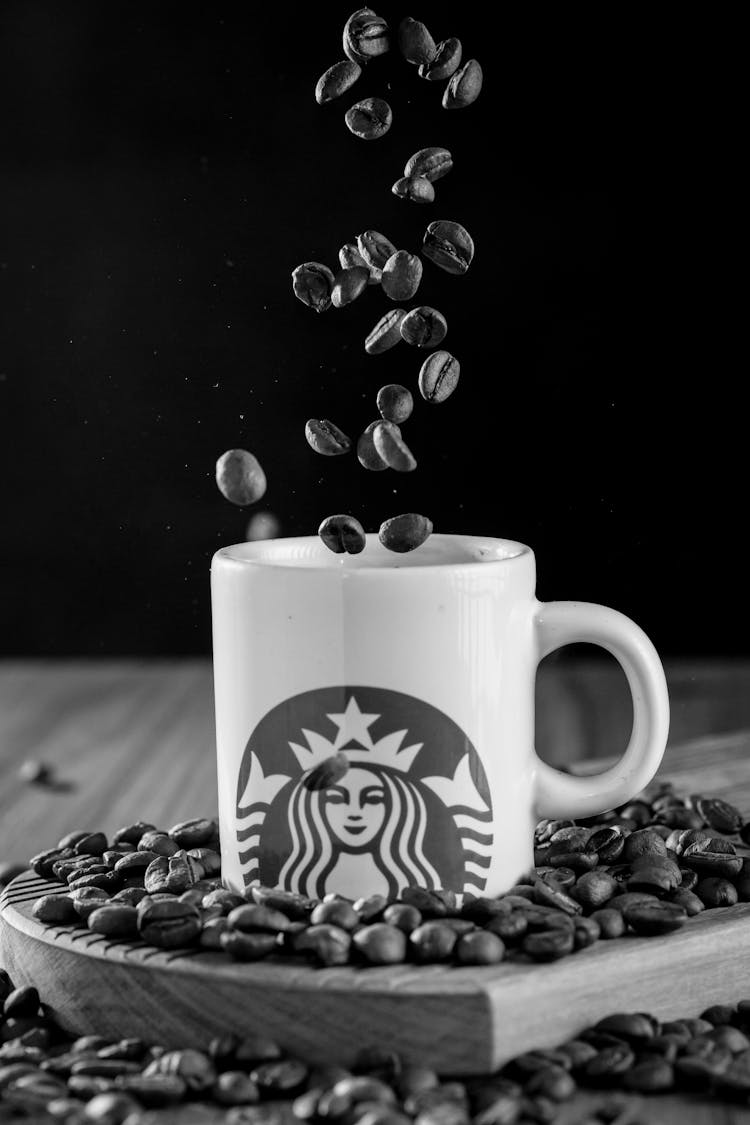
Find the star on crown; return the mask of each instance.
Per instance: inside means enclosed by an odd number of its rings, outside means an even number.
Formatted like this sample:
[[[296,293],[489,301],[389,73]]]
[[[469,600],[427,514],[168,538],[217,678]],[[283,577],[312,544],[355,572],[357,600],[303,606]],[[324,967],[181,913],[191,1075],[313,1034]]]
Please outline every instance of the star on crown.
[[[409,770],[423,743],[400,747],[408,731],[403,730],[390,733],[375,743],[368,728],[381,716],[362,712],[353,694],[349,699],[343,713],[333,713],[326,716],[340,729],[332,742],[318,732],[302,728],[308,746],[289,741],[289,745],[304,771],[310,769],[340,750],[345,753],[350,760],[364,763],[369,762],[405,772]]]

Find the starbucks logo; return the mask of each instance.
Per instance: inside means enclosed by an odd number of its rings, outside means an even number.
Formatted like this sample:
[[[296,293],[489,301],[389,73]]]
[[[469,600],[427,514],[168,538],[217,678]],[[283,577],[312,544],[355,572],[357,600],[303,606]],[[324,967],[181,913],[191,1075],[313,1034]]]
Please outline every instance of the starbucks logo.
[[[476,750],[459,726],[437,708],[409,695],[385,689],[357,686],[324,688],[302,693],[276,706],[261,719],[247,742],[239,771],[237,795],[237,840],[244,885],[259,882],[318,898],[332,890],[357,898],[365,888],[395,897],[407,885],[450,888],[478,895],[484,890],[493,844],[491,799],[485,772]],[[339,751],[349,759],[349,772],[331,789],[311,791],[301,782],[304,773]]]

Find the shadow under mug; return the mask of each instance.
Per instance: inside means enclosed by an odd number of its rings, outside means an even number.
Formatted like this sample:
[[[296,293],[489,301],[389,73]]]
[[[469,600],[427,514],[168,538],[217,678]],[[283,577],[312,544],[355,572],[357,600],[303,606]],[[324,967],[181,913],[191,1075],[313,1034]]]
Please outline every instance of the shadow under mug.
[[[540,817],[590,817],[628,801],[651,780],[664,753],[670,720],[665,676],[655,648],[637,625],[615,610],[579,601],[540,603],[535,596],[535,559],[530,548],[512,541],[475,536],[435,535],[410,555],[394,555],[369,534],[366,550],[358,556],[334,556],[316,536],[270,540],[224,547],[213,557],[211,578],[219,804],[224,882],[235,891],[259,882],[318,898],[331,891],[353,899],[378,892],[394,897],[406,886],[442,887],[474,895],[502,894],[533,866],[533,826]],[[631,688],[634,719],[629,745],[615,766],[597,775],[576,778],[544,764],[534,750],[535,676],[542,657],[572,642],[590,642],[608,649],[622,665]],[[336,754],[346,772],[328,789],[309,788],[310,771]]]

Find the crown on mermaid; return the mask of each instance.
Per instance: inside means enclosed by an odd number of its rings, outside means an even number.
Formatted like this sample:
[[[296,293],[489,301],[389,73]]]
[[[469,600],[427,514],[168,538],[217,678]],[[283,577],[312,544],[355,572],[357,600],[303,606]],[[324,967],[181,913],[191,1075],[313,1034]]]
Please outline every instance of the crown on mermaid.
[[[407,773],[424,743],[401,747],[407,732],[403,730],[389,733],[377,742],[373,741],[368,728],[381,716],[361,712],[355,697],[351,695],[343,713],[326,715],[339,729],[333,740],[329,740],[318,732],[301,728],[308,745],[301,745],[289,740],[289,744],[303,771],[307,771],[339,751],[345,753],[351,762],[369,762]]]

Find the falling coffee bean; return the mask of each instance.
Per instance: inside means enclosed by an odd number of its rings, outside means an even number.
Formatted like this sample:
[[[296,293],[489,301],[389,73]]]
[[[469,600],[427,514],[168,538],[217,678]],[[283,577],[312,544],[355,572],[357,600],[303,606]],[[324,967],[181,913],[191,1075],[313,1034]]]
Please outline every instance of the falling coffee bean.
[[[361,8],[349,17],[343,31],[343,49],[348,59],[364,65],[371,59],[389,51],[388,23],[369,8]]]
[[[397,35],[399,48],[404,58],[409,62],[415,65],[429,64],[436,55],[436,45],[425,24],[408,16],[400,22]]]
[[[335,277],[331,293],[332,304],[337,308],[341,308],[351,303],[362,294],[369,283],[370,273],[366,266],[357,266],[347,269],[342,269]]]
[[[432,203],[435,198],[435,190],[431,182],[425,176],[414,176],[412,177],[402,177],[392,185],[392,193],[398,197],[419,203]]]
[[[371,422],[358,440],[357,447],[357,457],[361,465],[370,471],[384,471],[389,467],[380,455],[375,447],[373,436],[374,430],[381,423],[381,419]],[[393,424],[396,429],[399,428]]]
[[[334,275],[328,267],[320,263],[312,261],[299,265],[292,271],[293,289],[296,297],[309,307],[319,313],[331,307],[331,294],[334,283]]]
[[[460,65],[462,54],[462,45],[459,39],[454,37],[443,41],[437,45],[436,52],[431,62],[421,64],[419,68],[419,76],[429,81],[441,81],[450,78]]]
[[[357,237],[357,247],[361,256],[368,267],[372,269],[382,270],[386,263],[396,252],[396,248],[388,238],[379,232],[372,230],[367,230]]]
[[[216,483],[223,496],[232,503],[238,506],[245,506],[254,503],[264,495],[267,485],[266,476],[257,458],[246,450],[238,449],[231,449],[222,454],[216,462]]]
[[[387,102],[382,99],[370,97],[362,100],[351,107],[345,114],[345,121],[348,128],[354,135],[366,140],[378,139],[387,133],[392,123],[392,111]]]
[[[398,384],[387,384],[378,391],[377,398],[377,407],[383,419],[398,424],[407,420],[413,411],[413,396],[407,388]]]
[[[350,515],[344,514],[338,514],[325,518],[318,528],[318,534],[325,545],[333,552],[339,554],[345,553],[354,554],[360,553],[366,545],[366,538],[364,530],[360,522]]]
[[[419,374],[418,384],[421,395],[428,403],[442,403],[452,394],[456,387],[460,376],[460,363],[456,358],[446,351],[441,350],[433,353],[424,361]]]
[[[401,472],[409,472],[415,470],[417,466],[416,460],[401,436],[398,427],[386,421],[377,424],[373,430],[373,439],[376,451],[391,469]]]
[[[365,340],[365,349],[368,354],[373,355],[381,354],[393,347],[401,341],[400,325],[406,314],[406,310],[400,309],[392,309],[380,319]]]
[[[406,553],[416,549],[424,543],[433,532],[433,524],[428,518],[416,513],[406,513],[391,518],[383,522],[379,530],[379,539],[382,545],[388,550],[399,553]]]
[[[338,752],[326,759],[317,766],[307,772],[303,777],[303,784],[309,791],[322,791],[335,785],[347,774],[349,767],[349,761],[345,754]]]
[[[316,84],[315,93],[316,102],[321,106],[341,96],[350,89],[362,74],[362,68],[358,63],[351,60],[341,60],[325,71]]]
[[[434,347],[442,341],[447,333],[447,323],[444,316],[437,310],[428,306],[420,306],[408,312],[402,321],[400,327],[402,339],[408,344],[422,348],[429,348]]]
[[[481,65],[474,59],[470,59],[458,70],[452,76],[444,92],[442,103],[444,108],[448,109],[463,108],[473,103],[478,97],[482,89],[483,77]]]
[[[404,170],[405,178],[423,177],[433,183],[447,174],[453,167],[452,155],[445,147],[434,146],[421,149],[414,153],[407,161]]]
[[[474,244],[472,238],[463,226],[457,222],[441,220],[430,224],[427,229],[423,241],[423,252],[432,262],[451,274],[461,275],[467,272],[474,255]]]
[[[394,301],[408,301],[415,295],[421,280],[423,268],[420,258],[404,250],[399,250],[388,259],[382,270],[382,287],[387,296]]]
[[[356,243],[346,243],[339,251],[339,261],[342,269],[346,270],[364,266],[369,272],[368,285],[380,284],[381,278],[381,271],[370,266],[365,260],[360,253]]]
[[[319,420],[311,419],[306,423],[305,436],[310,446],[317,453],[328,456],[334,456],[344,454],[351,449],[352,442],[336,425],[326,419]]]

